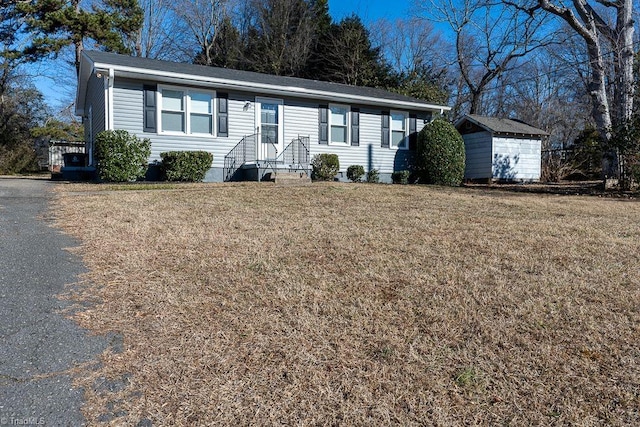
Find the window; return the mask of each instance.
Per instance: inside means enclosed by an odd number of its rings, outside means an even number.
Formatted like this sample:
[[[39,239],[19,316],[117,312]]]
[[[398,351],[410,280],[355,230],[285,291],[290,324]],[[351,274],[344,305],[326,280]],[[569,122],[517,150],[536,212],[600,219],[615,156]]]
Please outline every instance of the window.
[[[281,105],[277,103],[261,102],[261,124],[262,142],[265,143],[278,144],[279,140],[278,135],[279,119],[278,115],[279,105]]]
[[[161,116],[162,130],[170,132],[185,132],[185,125],[184,96],[184,92],[181,91],[164,89],[162,92],[162,111]]]
[[[210,93],[192,92],[189,94],[190,100],[190,133],[205,134],[213,134],[213,99]]]
[[[162,132],[171,133],[185,133],[199,135],[214,135],[214,108],[213,106],[214,94],[210,92],[183,90],[172,88],[161,88],[160,111],[160,128]]]
[[[329,113],[330,135],[330,142],[333,143],[348,144],[348,123],[349,107],[345,106],[332,105],[329,107],[330,115]]]
[[[391,147],[394,148],[404,149],[408,149],[408,139],[406,138],[407,134],[406,130],[407,116],[405,113],[397,112],[391,112],[391,124],[390,128],[391,134]]]

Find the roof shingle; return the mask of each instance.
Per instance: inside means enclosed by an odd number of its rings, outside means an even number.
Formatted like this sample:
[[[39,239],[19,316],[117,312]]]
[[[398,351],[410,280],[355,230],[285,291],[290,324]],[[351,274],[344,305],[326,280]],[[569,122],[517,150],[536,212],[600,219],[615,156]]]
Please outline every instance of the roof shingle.
[[[468,114],[459,122],[462,122],[466,119],[477,125],[482,127],[489,131],[494,133],[505,134],[532,135],[539,136],[548,136],[549,134],[542,130],[516,120]]]
[[[179,63],[117,54],[97,51],[85,51],[84,53],[93,63],[97,63],[164,72],[185,74],[197,76],[276,86],[284,88],[295,88],[343,94],[356,96],[376,98],[390,101],[409,102],[423,105],[427,108],[434,107],[434,104],[415,98],[375,88],[357,86],[291,77],[271,75],[253,72],[184,63]],[[448,106],[442,109],[449,110]]]

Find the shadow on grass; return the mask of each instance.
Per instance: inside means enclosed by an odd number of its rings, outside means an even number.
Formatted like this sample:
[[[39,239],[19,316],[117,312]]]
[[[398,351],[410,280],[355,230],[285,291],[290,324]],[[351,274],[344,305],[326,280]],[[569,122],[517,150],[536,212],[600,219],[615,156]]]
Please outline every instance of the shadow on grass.
[[[582,196],[593,196],[629,200],[637,200],[640,195],[640,191],[622,191],[615,189],[605,189],[602,181],[567,181],[558,183],[502,183],[480,184],[464,184],[465,188],[481,190],[488,192],[503,192],[537,194],[546,194]]]

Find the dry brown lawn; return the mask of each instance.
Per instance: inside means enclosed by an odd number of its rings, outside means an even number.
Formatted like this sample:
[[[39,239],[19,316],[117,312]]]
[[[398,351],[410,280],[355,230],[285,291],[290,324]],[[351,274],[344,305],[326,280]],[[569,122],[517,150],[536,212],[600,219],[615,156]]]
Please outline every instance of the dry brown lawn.
[[[156,425],[561,425],[636,425],[640,423],[640,203],[593,197],[514,194],[494,191],[358,184],[315,184],[301,188],[252,183],[195,185],[124,191],[119,187],[88,185],[60,185],[56,210],[61,226],[81,239],[80,251],[90,271],[82,284],[69,289],[82,305],[73,317],[95,333],[117,332],[124,337],[123,351],[103,353],[99,368],[81,372],[76,381],[86,389],[85,413],[92,424],[133,425],[145,419]],[[105,380],[125,379],[126,388],[104,386]]]

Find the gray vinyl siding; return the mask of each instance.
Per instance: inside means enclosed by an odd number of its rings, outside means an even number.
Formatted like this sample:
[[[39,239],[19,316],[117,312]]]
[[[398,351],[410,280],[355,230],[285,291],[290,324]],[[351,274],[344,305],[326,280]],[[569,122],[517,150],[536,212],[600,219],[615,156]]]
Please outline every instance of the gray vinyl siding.
[[[105,92],[103,79],[99,79],[94,75],[92,75],[88,83],[86,95],[87,97],[85,112],[87,116],[85,123],[89,124],[88,117],[89,112],[91,108],[92,120],[92,133],[93,139],[100,132],[104,131],[106,129],[105,122],[105,101],[104,96]],[[85,140],[90,143],[94,143],[89,137],[90,134],[87,127],[85,129]]]
[[[116,80],[113,91],[114,128],[128,131],[136,134],[140,137],[147,137],[143,133],[143,93],[142,89],[143,85],[141,82],[132,82]]]
[[[170,151],[200,150],[210,152],[214,155],[213,168],[222,168],[224,164],[224,157],[244,136],[255,133],[254,124],[253,95],[238,93],[229,93],[228,109],[229,113],[229,137],[181,135],[168,135],[160,133],[143,133],[143,84],[148,82],[121,80],[114,84],[114,129],[124,129],[137,135],[151,140],[151,162],[160,160],[160,153]],[[247,100],[253,105],[245,112],[243,108]]]
[[[85,96],[83,124],[84,122],[84,138],[86,146],[85,152],[88,156],[88,161],[91,166],[95,162],[93,161],[94,151],[94,143],[96,135],[106,129],[105,116],[105,97],[104,80],[92,74],[87,83],[87,88]]]
[[[294,139],[298,138],[298,136],[310,138],[310,144],[313,146],[318,144],[319,131],[318,116],[318,112],[319,104],[295,99],[284,99],[284,118],[283,122],[284,130],[284,148]]]
[[[517,180],[539,180],[541,171],[541,141],[538,139],[494,136],[493,143],[492,164],[494,172],[494,178],[510,179]],[[506,173],[506,176],[500,176],[500,172]]]
[[[492,175],[491,160],[492,162],[492,136],[490,132],[479,132],[463,135],[465,146],[466,163],[465,166],[465,179],[490,179]]]
[[[367,172],[372,169],[376,169],[383,174],[390,174],[396,170],[405,170],[412,152],[408,150],[401,150],[393,148],[381,148],[381,110],[360,107],[360,141],[359,146],[354,146],[342,144],[329,143],[329,145],[322,145],[318,144],[317,115],[317,106],[312,113],[315,118],[315,132],[311,134],[311,147],[310,152],[311,156],[321,153],[333,153],[339,156],[341,173],[345,177],[347,168],[351,165],[362,165]],[[417,131],[421,130],[424,125],[420,119],[417,123]]]

